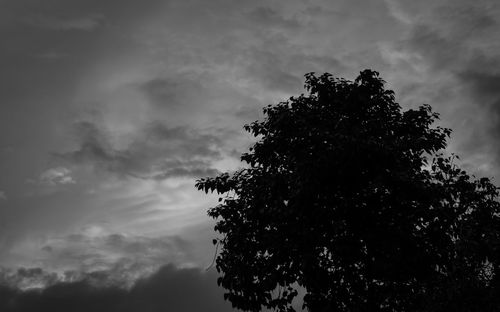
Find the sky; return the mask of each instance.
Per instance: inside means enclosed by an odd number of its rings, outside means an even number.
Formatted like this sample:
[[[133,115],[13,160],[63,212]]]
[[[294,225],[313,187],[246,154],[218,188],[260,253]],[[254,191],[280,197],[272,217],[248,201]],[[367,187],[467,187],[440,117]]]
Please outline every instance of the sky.
[[[446,152],[460,155],[460,164],[474,175],[500,179],[500,5],[499,1],[431,0],[316,0],[247,1],[233,0],[0,0],[0,290],[2,311],[31,311],[42,303],[46,311],[67,311],[65,304],[74,304],[73,311],[86,302],[95,311],[159,311],[167,307],[172,311],[232,311],[215,282],[216,272],[209,268],[214,255],[212,221],[205,212],[216,203],[217,197],[204,194],[193,187],[196,179],[240,168],[239,157],[254,141],[242,126],[262,117],[262,107],[303,93],[304,73],[329,73],[352,80],[366,67],[379,72],[404,110],[428,103],[442,116],[439,124],[454,130]],[[70,294],[72,299],[57,306],[49,298]],[[40,289],[34,296],[19,291]]]

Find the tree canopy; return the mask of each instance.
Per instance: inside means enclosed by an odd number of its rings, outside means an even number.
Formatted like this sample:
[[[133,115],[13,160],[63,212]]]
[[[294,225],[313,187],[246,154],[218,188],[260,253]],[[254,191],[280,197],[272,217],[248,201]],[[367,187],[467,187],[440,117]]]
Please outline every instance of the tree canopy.
[[[237,308],[247,311],[259,311],[264,307],[284,311],[294,311],[292,303],[300,288],[304,291],[303,308],[314,311],[499,311],[500,296],[500,207],[497,188],[486,178],[476,179],[457,166],[457,156],[448,156],[443,152],[452,130],[434,125],[439,116],[427,104],[415,109],[403,110],[395,100],[394,92],[385,88],[385,83],[375,71],[365,70],[353,81],[335,77],[328,73],[318,76],[313,73],[306,74],[305,87],[307,93],[264,108],[265,119],[244,126],[258,141],[240,158],[247,166],[235,172],[198,180],[195,186],[202,191],[220,193],[219,204],[208,211],[209,216],[217,220],[215,228],[221,235],[213,241],[220,249],[215,266],[221,274],[217,283],[227,290],[225,296]]]

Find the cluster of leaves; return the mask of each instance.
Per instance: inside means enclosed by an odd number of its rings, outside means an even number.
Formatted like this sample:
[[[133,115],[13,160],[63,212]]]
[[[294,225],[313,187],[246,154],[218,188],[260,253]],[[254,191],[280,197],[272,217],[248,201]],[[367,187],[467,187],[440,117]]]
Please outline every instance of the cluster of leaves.
[[[454,164],[456,157],[446,157],[439,153],[446,145],[451,129],[432,126],[438,117],[428,105],[404,111],[395,100],[393,91],[384,89],[384,82],[375,71],[365,70],[353,81],[335,78],[329,74],[317,76],[312,73],[306,75],[305,87],[308,93],[264,108],[265,119],[246,125],[245,129],[260,139],[240,158],[249,166],[234,173],[198,180],[196,184],[197,189],[221,194],[220,203],[209,210],[209,215],[217,220],[215,228],[223,236],[213,242],[221,246],[221,251],[216,260],[216,268],[222,274],[217,283],[227,290],[225,296],[235,307],[247,311],[260,311],[262,307],[285,311],[294,311],[292,303],[299,287],[304,290],[303,307],[311,311],[444,311],[453,306],[455,311],[471,311],[479,306],[481,311],[493,311],[499,303],[500,208],[497,189],[487,178],[475,180]]]

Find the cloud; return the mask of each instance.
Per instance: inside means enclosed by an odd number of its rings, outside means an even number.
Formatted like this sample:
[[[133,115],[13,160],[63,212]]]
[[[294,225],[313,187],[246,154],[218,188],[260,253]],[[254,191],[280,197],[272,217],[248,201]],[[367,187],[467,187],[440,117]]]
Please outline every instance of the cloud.
[[[71,170],[64,167],[57,167],[48,169],[41,173],[39,177],[39,181],[43,184],[51,186],[59,185],[72,184],[76,183],[71,174]]]
[[[462,156],[464,166],[474,174],[493,176],[500,176],[500,148],[497,143],[500,139],[500,94],[499,89],[500,73],[497,69],[500,64],[500,58],[495,38],[499,36],[500,8],[489,1],[468,2],[464,1],[446,1],[441,3],[393,6],[402,14],[416,17],[408,21],[409,29],[408,36],[400,42],[398,52],[409,57],[403,60],[412,64],[416,74],[420,76],[419,80],[414,81],[411,93],[420,97],[422,102],[429,102],[440,113],[446,126],[450,127],[453,131],[450,149]]]
[[[273,8],[269,7],[257,7],[247,14],[248,18],[253,22],[260,26],[265,27],[272,27],[283,28],[290,31],[298,30],[301,24],[297,19],[293,18],[287,18],[282,16],[278,11]]]
[[[30,17],[25,17],[25,22],[33,26],[45,28],[55,30],[59,30],[66,31],[71,30],[90,31],[94,30],[102,24],[104,17],[102,14],[91,14],[87,16],[75,17],[68,17],[64,18],[52,16],[47,16],[41,15]]]
[[[465,161],[475,165],[483,165],[488,175],[495,171],[497,100],[496,85],[498,15],[494,1],[448,1],[386,1],[387,6],[371,1],[329,1],[315,2],[287,1],[286,5],[261,1],[232,1],[130,0],[53,0],[43,4],[27,1],[0,1],[0,29],[6,48],[0,50],[0,64],[5,78],[1,82],[0,141],[12,147],[12,152],[1,154],[2,177],[0,187],[9,196],[9,201],[0,200],[0,261],[9,265],[39,266],[62,273],[69,271],[66,282],[74,282],[89,274],[89,281],[129,281],[166,261],[201,265],[212,256],[209,230],[196,234],[186,225],[203,224],[210,228],[204,209],[217,201],[195,192],[192,179],[241,165],[235,160],[252,139],[241,131],[242,124],[260,117],[261,106],[285,99],[302,91],[304,72],[327,72],[348,78],[365,67],[375,68],[393,85],[402,105],[417,105],[427,101],[440,112],[444,123],[454,129],[454,146]],[[44,188],[38,183],[25,184],[26,177],[37,177],[47,169],[60,173],[50,175],[58,187],[48,186],[50,190],[64,188],[66,192],[38,193],[32,188]],[[94,226],[74,234],[74,229],[89,223],[99,224],[104,233]],[[199,245],[192,246],[175,238],[188,236]],[[57,184],[65,180],[64,167],[75,184]],[[89,111],[98,111],[102,118],[85,117]],[[32,271],[32,279],[45,280],[45,275]]]
[[[0,284],[23,290],[36,287],[43,288],[60,281],[69,282],[81,280],[92,275],[96,284],[103,285],[113,285],[130,286],[139,278],[150,274],[166,263],[173,263],[180,267],[192,267],[198,264],[192,253],[195,248],[192,241],[187,240],[178,235],[146,236],[137,234],[117,233],[110,233],[102,227],[95,225],[84,227],[81,231],[69,235],[48,237],[37,243],[18,245],[15,250],[17,262],[12,263],[4,257],[0,263]],[[34,266],[44,267],[44,270],[26,269]],[[25,254],[28,259],[23,259],[21,254]],[[2,269],[2,264],[7,266]]]
[[[163,311],[194,312],[198,311],[209,312],[216,312],[233,311],[229,303],[223,300],[222,291],[216,284],[216,275],[214,271],[205,272],[194,268],[178,268],[173,265],[166,265],[150,276],[138,280],[132,287],[128,289],[114,285],[97,285],[95,280],[107,275],[106,271],[86,275],[78,281],[68,282],[56,282],[45,288],[37,290],[23,291],[5,286],[0,286],[0,310],[6,312],[49,312],[78,311],[110,312]],[[34,268],[17,271],[17,275],[34,276],[44,275],[43,269]]]
[[[385,3],[391,15],[396,19],[401,22],[406,24],[410,24],[414,22],[414,21],[413,17],[402,9],[402,5],[400,2],[393,0],[384,0]]]
[[[123,149],[114,148],[109,135],[94,123],[86,121],[75,124],[76,133],[80,144],[76,150],[62,153],[55,153],[56,157],[74,164],[88,164],[124,177],[128,176],[143,179],[163,180],[172,177],[197,177],[218,174],[217,170],[211,167],[211,162],[221,157],[220,151],[221,141],[218,136],[208,133],[204,133],[188,127],[178,127],[170,128],[159,122],[152,122],[138,132],[133,140]]]
[[[293,67],[297,67],[307,59],[303,58],[296,59],[298,62],[292,65],[291,59],[294,57],[284,57],[278,53],[255,49],[251,49],[248,54],[250,62],[246,63],[245,73],[258,85],[268,90],[289,93],[294,93],[302,88],[303,80],[301,76],[294,74],[297,70],[292,70]]]
[[[7,196],[5,192],[6,191],[1,191],[0,189],[0,200],[7,200]]]
[[[57,273],[52,272],[48,272],[39,267],[33,268],[27,268],[21,267],[16,270],[3,267],[0,267],[0,287],[8,287],[14,289],[24,290],[35,289],[43,288],[60,282],[60,278]]]
[[[185,109],[189,106],[196,105],[196,102],[206,96],[209,91],[202,83],[202,81],[186,76],[181,75],[174,77],[162,77],[154,78],[142,84],[139,88],[142,91],[148,96],[152,103],[160,107],[165,106],[172,110],[176,108],[179,109]]]
[[[457,76],[469,92],[471,99],[477,107],[477,115],[482,119],[481,127],[471,128],[471,139],[462,146],[476,155],[477,161],[483,168],[481,173],[489,175],[493,174],[500,175],[499,165],[500,167],[500,146],[498,143],[500,140],[500,72],[481,71],[474,68],[468,68],[458,73]],[[500,58],[490,61],[497,69],[500,64]],[[479,154],[487,157],[479,160]],[[489,160],[487,155],[491,155]]]

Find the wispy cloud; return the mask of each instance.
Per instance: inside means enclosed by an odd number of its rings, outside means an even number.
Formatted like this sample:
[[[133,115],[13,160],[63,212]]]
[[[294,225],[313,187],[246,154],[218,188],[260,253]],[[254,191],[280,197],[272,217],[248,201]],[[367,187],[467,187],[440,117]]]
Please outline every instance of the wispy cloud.
[[[80,145],[73,151],[54,154],[59,158],[72,164],[86,164],[94,166],[98,169],[103,169],[124,177],[129,176],[144,179],[162,180],[171,177],[199,177],[207,175],[215,175],[218,171],[211,166],[211,162],[221,157],[219,149],[221,145],[220,138],[212,134],[202,133],[197,130],[186,127],[178,127],[170,128],[158,122],[151,123],[141,130],[125,149],[114,148],[109,137],[104,129],[99,128],[97,124],[85,121],[77,123],[75,127]]]
[[[52,186],[59,185],[72,184],[76,183],[76,182],[71,175],[71,170],[64,167],[57,167],[51,168],[46,170],[40,174],[39,181],[43,184]]]

